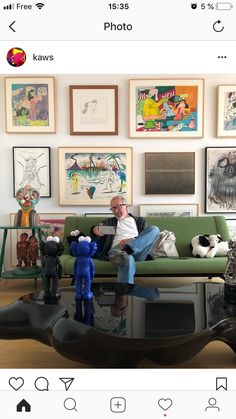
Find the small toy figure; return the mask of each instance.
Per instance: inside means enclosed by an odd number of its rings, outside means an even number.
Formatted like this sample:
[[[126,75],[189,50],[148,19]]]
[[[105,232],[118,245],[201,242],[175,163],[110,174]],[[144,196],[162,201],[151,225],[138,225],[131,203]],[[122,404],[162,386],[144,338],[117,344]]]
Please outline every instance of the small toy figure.
[[[93,297],[93,293],[91,291],[91,282],[94,277],[95,271],[94,263],[92,257],[96,252],[97,248],[97,244],[95,242],[91,242],[91,238],[88,236],[81,236],[78,240],[78,242],[72,242],[71,249],[73,256],[76,256],[74,267],[74,271],[76,287],[76,293],[75,297],[76,305],[76,316],[75,320],[81,321],[87,324],[90,324],[91,315],[90,310],[90,301]],[[84,315],[83,313],[82,300],[84,303]]]
[[[17,249],[17,256],[18,262],[17,267],[24,269],[26,268],[28,264],[27,261],[28,247],[29,243],[27,239],[28,239],[28,234],[25,232],[20,235],[20,241],[17,242],[16,251]],[[24,261],[24,266],[22,266],[22,265]]]
[[[40,196],[39,192],[35,189],[30,186],[29,184],[24,187],[19,189],[16,193],[16,199],[19,204],[21,208],[16,215],[15,220],[15,226],[20,226],[24,227],[35,226],[40,224],[40,220],[38,215],[34,209],[35,205],[38,203]]]
[[[38,268],[37,264],[37,260],[39,256],[38,246],[38,242],[35,236],[30,236],[28,240],[28,247],[27,260],[27,264],[30,268],[31,265],[33,268]]]
[[[42,254],[42,267],[44,275],[44,301],[47,303],[52,303],[60,297],[60,293],[58,291],[58,281],[62,275],[62,266],[60,262],[59,256],[61,256],[64,250],[64,246],[58,237],[47,236],[46,242],[42,241],[40,243],[40,250]]]
[[[67,236],[67,241],[69,245],[70,247],[72,242],[78,242],[79,237],[84,236],[84,233],[80,232],[80,230],[74,230],[73,232],[72,230],[69,236]],[[70,248],[70,253],[72,257],[72,255],[71,250]]]

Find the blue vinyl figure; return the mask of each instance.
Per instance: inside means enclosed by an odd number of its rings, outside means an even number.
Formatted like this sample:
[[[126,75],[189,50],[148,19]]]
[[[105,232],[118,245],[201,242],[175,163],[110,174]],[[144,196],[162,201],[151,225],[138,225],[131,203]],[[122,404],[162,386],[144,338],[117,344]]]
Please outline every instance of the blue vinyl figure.
[[[93,294],[91,291],[91,282],[95,274],[95,270],[94,263],[91,257],[95,255],[97,249],[97,245],[95,242],[91,242],[91,238],[88,236],[82,236],[78,238],[78,242],[71,242],[71,252],[76,258],[74,266],[74,272],[76,288],[76,300],[89,300],[93,298]]]

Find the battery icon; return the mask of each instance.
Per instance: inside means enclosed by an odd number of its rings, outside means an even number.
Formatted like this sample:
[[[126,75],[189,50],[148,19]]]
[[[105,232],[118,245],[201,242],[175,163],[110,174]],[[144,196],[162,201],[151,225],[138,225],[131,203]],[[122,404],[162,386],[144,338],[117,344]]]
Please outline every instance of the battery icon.
[[[232,7],[233,9],[233,4],[232,4],[229,2],[217,2],[216,5],[216,10],[224,11],[222,10],[228,11],[228,10],[230,11]]]

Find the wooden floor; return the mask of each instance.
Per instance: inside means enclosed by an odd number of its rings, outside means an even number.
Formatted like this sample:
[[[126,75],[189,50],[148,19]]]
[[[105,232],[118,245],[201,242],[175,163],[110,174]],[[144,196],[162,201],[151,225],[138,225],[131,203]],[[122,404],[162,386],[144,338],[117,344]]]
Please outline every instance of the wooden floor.
[[[32,340],[0,340],[0,368],[91,368],[91,365],[77,363],[61,356],[52,348]],[[228,346],[221,342],[212,342],[190,361],[174,366],[174,368],[236,368],[236,355]],[[20,296],[32,291],[41,289],[41,281],[34,282],[33,280],[5,280],[0,283],[0,307],[14,301]],[[157,368],[156,365],[144,360],[139,366],[141,368]],[[62,280],[59,286],[63,286],[69,285],[69,280]]]

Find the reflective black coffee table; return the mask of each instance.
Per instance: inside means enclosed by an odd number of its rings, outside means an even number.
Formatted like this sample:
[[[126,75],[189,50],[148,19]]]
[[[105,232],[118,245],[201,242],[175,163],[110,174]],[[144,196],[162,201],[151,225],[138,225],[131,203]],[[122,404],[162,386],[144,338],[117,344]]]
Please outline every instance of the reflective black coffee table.
[[[170,366],[187,360],[191,358],[210,342],[216,340],[223,341],[236,351],[236,299],[230,300],[229,295],[225,296],[224,284],[208,283],[189,284],[185,287],[160,289],[143,288],[139,287],[130,291],[127,296],[127,290],[111,284],[95,285],[93,289],[94,299],[88,304],[83,304],[81,309],[76,303],[74,297],[74,287],[69,287],[61,289],[61,300],[46,304],[42,297],[42,293],[25,295],[13,304],[0,308],[0,339],[34,339],[52,347],[65,357],[97,367],[135,367],[144,357],[160,365]]]

